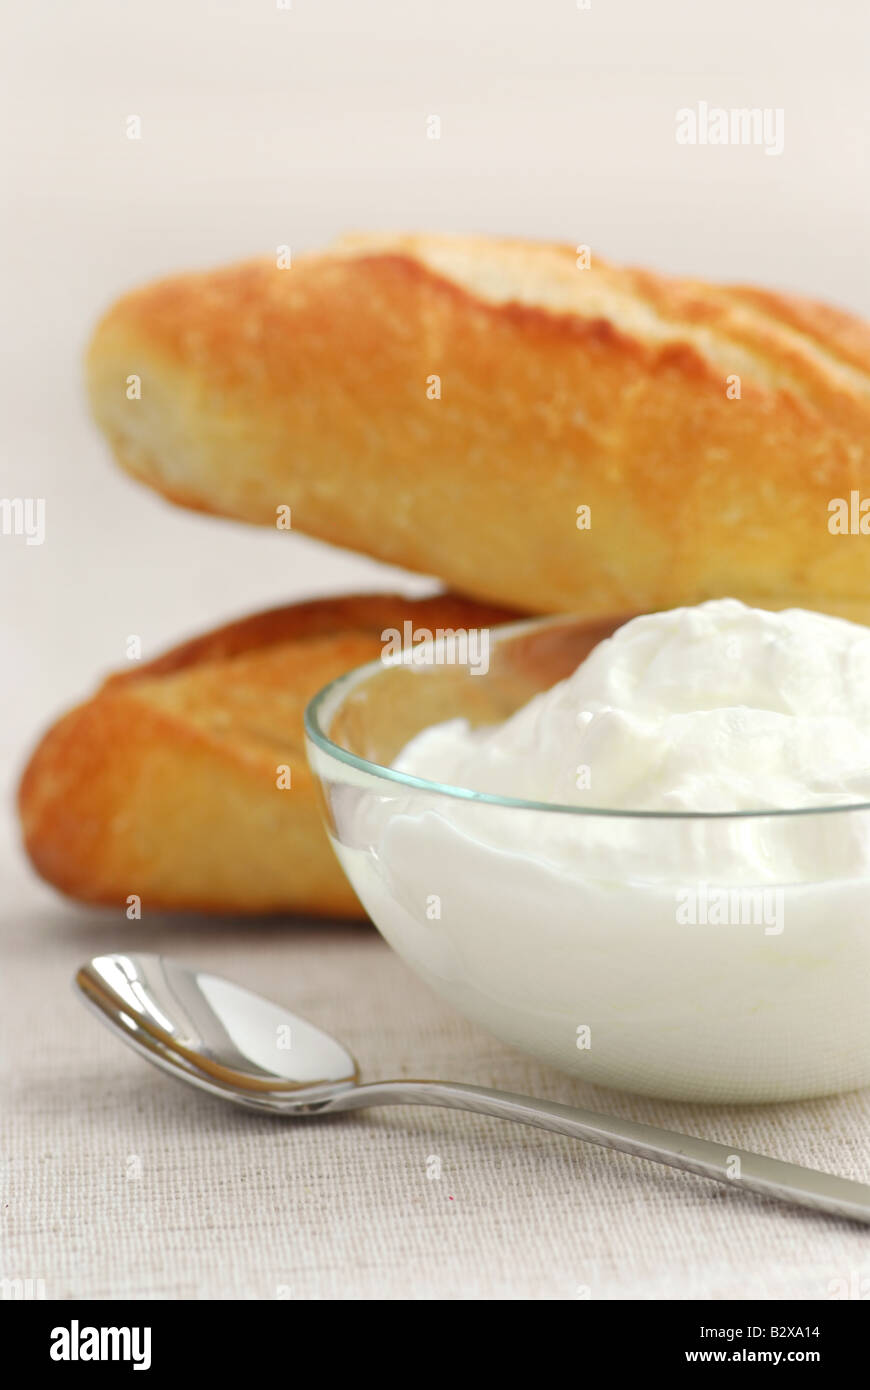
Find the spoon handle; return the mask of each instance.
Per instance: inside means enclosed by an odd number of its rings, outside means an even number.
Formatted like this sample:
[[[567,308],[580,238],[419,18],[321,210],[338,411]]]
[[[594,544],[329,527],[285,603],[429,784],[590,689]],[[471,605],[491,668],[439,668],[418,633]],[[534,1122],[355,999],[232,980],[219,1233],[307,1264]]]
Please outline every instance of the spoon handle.
[[[463,1110],[530,1125],[707,1177],[735,1187],[844,1218],[870,1224],[870,1185],[704,1139],[617,1117],[610,1117],[549,1101],[473,1086],[432,1081],[401,1080],[358,1085],[310,1108],[320,1113],[382,1105],[419,1104]]]

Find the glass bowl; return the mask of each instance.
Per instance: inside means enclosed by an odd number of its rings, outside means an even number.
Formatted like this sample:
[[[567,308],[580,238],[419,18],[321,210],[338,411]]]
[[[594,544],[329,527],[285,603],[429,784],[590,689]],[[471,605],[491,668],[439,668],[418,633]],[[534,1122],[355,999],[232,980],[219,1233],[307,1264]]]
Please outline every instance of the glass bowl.
[[[593,1083],[678,1100],[708,1102],[776,1102],[821,1095],[870,1084],[870,805],[738,814],[634,813],[523,801],[440,784],[397,771],[389,766],[412,737],[428,726],[462,715],[474,726],[501,722],[536,694],[568,675],[611,628],[559,616],[492,629],[487,671],[452,662],[453,648],[433,638],[417,647],[414,660],[373,662],[330,683],[306,710],[307,749],[332,843],[354,890],[383,936],[417,974],[465,1015],[511,1046]]]

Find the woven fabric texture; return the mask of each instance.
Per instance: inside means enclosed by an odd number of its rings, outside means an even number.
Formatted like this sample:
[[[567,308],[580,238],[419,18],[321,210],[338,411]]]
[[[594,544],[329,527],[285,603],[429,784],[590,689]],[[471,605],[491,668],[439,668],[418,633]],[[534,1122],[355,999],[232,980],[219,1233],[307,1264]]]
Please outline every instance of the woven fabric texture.
[[[503,1047],[440,1003],[369,928],[121,919],[72,909],[29,889],[27,911],[7,913],[0,940],[3,1101],[0,1179],[3,1230],[0,1277],[42,1280],[46,1297],[320,1299],[821,1299],[870,1296],[870,1260],[865,1229],[739,1193],[703,1179],[506,1122],[418,1107],[375,1110],[315,1122],[252,1116],[172,1082],[113,1040],[73,997],[69,981],[81,959],[124,946],[175,954],[279,999],[348,1043],[367,1077],[428,1076],[473,1082],[588,1105],[870,1181],[867,1135],[870,1092],[780,1107],[708,1108],[657,1102],[584,1086]]]

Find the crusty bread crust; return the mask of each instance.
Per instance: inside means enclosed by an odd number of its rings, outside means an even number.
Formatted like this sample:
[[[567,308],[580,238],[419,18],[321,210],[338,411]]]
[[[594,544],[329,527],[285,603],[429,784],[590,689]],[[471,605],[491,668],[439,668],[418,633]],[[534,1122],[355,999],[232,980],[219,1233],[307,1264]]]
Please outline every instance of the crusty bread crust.
[[[349,238],[333,250],[280,269],[268,258],[203,274],[177,276],[126,296],[103,318],[90,347],[88,373],[93,410],[122,464],[138,478],[186,506],[274,526],[278,506],[289,505],[298,530],[442,578],[456,590],[527,611],[570,611],[604,617],[729,594],[770,607],[801,604],[866,620],[870,617],[870,550],[867,536],[830,535],[828,502],[855,489],[870,497],[870,328],[847,314],[801,298],[610,267],[593,255],[592,269],[578,269],[573,248],[488,239],[409,236]],[[126,381],[141,378],[141,399],[127,400]],[[591,527],[578,530],[577,507],[591,508]],[[739,400],[726,394],[734,376],[740,377]]]
[[[129,895],[139,895],[143,912],[159,909],[241,914],[282,912],[324,916],[365,916],[329,845],[304,751],[302,716],[307,702],[323,684],[382,652],[381,632],[409,619],[418,627],[480,627],[510,620],[512,613],[445,594],[415,601],[391,593],[318,600],[274,609],[208,633],[144,665],[109,677],[94,697],[65,715],[47,732],[32,755],[20,784],[19,807],[26,849],[37,872],[61,891],[83,901],[124,906]],[[291,767],[291,789],[277,789],[277,768]]]

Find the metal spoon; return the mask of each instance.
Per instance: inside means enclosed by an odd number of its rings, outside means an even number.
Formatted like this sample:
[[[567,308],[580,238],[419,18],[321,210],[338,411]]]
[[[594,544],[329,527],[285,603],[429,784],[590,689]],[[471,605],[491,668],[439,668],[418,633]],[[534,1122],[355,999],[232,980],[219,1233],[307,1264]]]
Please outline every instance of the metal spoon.
[[[361,1084],[355,1060],[340,1043],[299,1017],[224,978],[186,968],[161,956],[116,954],[93,958],[79,970],[74,981],[87,1005],[126,1042],[155,1065],[205,1091],[251,1109],[291,1116],[313,1116],[378,1105],[419,1104],[464,1110],[523,1123],[685,1170],[734,1186],[844,1218],[870,1223],[870,1186],[700,1138],[534,1098],[467,1085],[435,1081],[400,1080]]]

